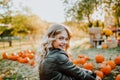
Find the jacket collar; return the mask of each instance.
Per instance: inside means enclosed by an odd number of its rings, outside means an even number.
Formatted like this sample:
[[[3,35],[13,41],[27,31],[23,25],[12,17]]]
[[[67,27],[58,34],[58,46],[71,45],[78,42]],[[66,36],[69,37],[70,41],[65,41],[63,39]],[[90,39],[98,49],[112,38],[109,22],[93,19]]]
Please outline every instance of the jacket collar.
[[[58,48],[53,48],[51,49],[50,50],[50,54],[58,52],[67,56],[68,58],[68,54],[63,50]]]

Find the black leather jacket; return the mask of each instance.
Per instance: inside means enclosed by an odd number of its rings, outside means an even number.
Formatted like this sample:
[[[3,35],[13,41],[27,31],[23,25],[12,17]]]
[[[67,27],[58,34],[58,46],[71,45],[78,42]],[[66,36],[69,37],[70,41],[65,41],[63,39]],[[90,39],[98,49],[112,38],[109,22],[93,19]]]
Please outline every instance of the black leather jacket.
[[[95,80],[96,75],[91,73],[91,72],[86,71],[81,68],[80,68],[76,66],[69,60],[67,55],[63,50],[59,49],[52,49],[44,60],[42,60],[40,64],[39,71],[40,80]]]

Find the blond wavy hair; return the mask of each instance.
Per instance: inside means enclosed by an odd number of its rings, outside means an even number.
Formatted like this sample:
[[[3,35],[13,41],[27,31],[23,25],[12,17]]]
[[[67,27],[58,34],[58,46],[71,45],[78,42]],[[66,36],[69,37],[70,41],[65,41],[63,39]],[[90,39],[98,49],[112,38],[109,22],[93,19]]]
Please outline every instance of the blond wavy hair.
[[[65,49],[66,52],[69,47],[69,43],[71,38],[71,32],[67,26],[60,24],[54,24],[49,28],[48,29],[46,33],[43,37],[41,41],[40,46],[37,51],[36,54],[35,61],[36,59],[36,65],[39,65],[40,61],[46,57],[49,53],[49,50],[54,47],[53,46],[52,44],[55,39],[55,36],[65,30],[67,32],[68,36],[68,43]]]

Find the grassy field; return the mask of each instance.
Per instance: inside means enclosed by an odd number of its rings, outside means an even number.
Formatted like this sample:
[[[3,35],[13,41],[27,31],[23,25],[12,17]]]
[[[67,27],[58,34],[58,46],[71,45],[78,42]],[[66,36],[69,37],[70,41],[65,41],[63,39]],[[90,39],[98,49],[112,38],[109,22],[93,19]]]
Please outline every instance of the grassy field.
[[[16,80],[17,77],[20,80],[39,80],[38,77],[38,73],[33,71],[33,67],[28,64],[22,64],[18,62],[9,60],[5,60],[1,59],[0,62],[0,77],[7,76],[5,77],[4,78],[4,80]],[[74,58],[77,58],[78,54],[88,55],[86,56],[90,57],[90,62],[93,62],[95,66],[94,70],[95,68],[95,70],[98,69],[99,69],[100,64],[97,64],[95,61],[95,55],[99,53],[103,54],[105,56],[105,60],[109,60],[111,57],[112,61],[116,55],[117,56],[120,55],[120,46],[116,47],[118,48],[110,49],[101,49],[93,48],[89,48],[89,43],[87,42],[83,43],[85,42],[82,43],[78,42],[73,42],[75,43],[74,46],[73,45],[70,49],[70,54],[71,52],[74,56]],[[0,53],[2,53],[4,51],[9,52],[7,53],[17,52],[28,49],[31,49],[36,50],[36,49],[38,46],[39,45],[34,43],[32,44],[26,44],[26,45],[24,44],[20,46],[16,46],[10,47],[3,49],[5,48],[0,48]],[[117,65],[115,69],[113,69],[110,75],[106,76],[104,76],[103,80],[115,80],[116,75],[119,74],[120,74],[120,65]],[[7,77],[8,78],[14,78],[12,79],[5,79]],[[78,44],[79,43],[81,44]]]
[[[20,41],[22,42],[18,41],[14,41],[13,40],[12,45],[13,46],[9,47],[9,43],[7,42],[0,42],[0,53],[6,52],[9,53],[16,52],[28,49],[36,50],[39,45],[39,43],[38,45],[39,41],[34,42],[36,41]]]

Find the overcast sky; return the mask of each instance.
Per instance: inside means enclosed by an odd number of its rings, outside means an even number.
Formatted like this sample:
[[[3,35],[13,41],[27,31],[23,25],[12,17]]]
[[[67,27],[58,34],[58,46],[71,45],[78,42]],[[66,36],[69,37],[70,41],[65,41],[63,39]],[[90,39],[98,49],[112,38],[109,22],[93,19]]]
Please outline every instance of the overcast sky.
[[[39,15],[42,20],[45,20],[49,22],[55,22],[60,23],[64,22],[65,18],[64,20],[64,10],[63,5],[61,0],[23,0],[22,4],[24,4],[30,8],[31,9],[33,13]],[[18,3],[22,2],[20,1],[22,0],[15,0],[15,4],[17,2]]]
[[[49,22],[54,22],[61,23],[65,21],[64,8],[63,4],[61,0],[14,0],[15,4],[15,5],[19,7],[20,6],[16,4],[19,3],[22,1],[24,1],[20,4],[28,6],[34,14],[38,15],[42,20],[45,20]],[[99,8],[99,10],[92,15],[91,14],[91,19],[95,20],[99,19],[97,20],[100,20],[104,21],[104,17],[105,15]]]

